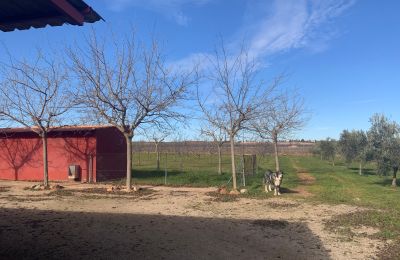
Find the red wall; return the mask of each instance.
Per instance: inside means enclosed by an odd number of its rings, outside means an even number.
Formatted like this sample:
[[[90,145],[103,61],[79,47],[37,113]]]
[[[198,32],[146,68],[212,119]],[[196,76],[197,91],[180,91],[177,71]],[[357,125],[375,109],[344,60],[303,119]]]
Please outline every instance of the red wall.
[[[97,181],[101,181],[115,179],[120,179],[126,177],[126,142],[124,137],[122,133],[116,128],[111,127],[109,128],[100,128],[96,130],[97,149],[96,153],[96,157]]]
[[[19,180],[43,180],[43,152],[41,139],[32,134],[25,133],[5,138],[0,138],[0,179]],[[93,154],[93,171],[95,176],[96,170],[96,140],[94,136],[79,136],[75,134],[66,133],[68,134],[59,134],[48,137],[48,143],[49,180],[68,180],[68,165],[77,164],[81,166],[83,179],[85,182],[88,172],[89,155]]]
[[[90,130],[62,131],[49,132],[48,142],[49,180],[68,180],[68,165],[80,165],[81,169],[81,179],[84,183],[89,180],[89,169],[90,157],[92,157],[93,181],[100,181],[124,178],[126,175],[126,144],[125,139],[121,132],[113,127],[102,127]],[[43,157],[42,142],[38,135],[32,132],[17,132],[0,135],[0,179],[17,180],[43,180]]]

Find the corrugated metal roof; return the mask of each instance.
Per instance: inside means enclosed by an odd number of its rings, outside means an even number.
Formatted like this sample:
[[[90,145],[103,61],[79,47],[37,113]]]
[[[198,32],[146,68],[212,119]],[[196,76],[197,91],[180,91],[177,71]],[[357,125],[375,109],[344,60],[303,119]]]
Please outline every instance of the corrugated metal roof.
[[[0,0],[0,30],[5,32],[12,31],[16,29],[23,30],[28,29],[32,27],[37,28],[41,28],[48,25],[53,26],[59,26],[64,24],[83,25],[67,14],[63,8],[59,6],[68,6],[80,17],[84,17],[82,22],[93,23],[103,18],[82,0]]]

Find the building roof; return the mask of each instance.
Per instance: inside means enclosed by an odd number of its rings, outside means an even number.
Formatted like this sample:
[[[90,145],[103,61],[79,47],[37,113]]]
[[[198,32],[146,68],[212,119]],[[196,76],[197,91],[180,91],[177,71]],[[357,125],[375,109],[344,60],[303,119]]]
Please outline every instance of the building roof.
[[[60,26],[66,23],[73,25],[82,25],[85,23],[93,23],[103,18],[82,0],[0,0],[0,30],[6,32],[12,31],[16,29],[21,30],[25,30],[32,27],[37,28],[42,28],[48,25],[53,26]]]
[[[114,126],[105,125],[85,126],[80,125],[82,126],[69,126],[55,127],[53,128],[48,132],[52,133],[73,132],[89,132],[94,131],[98,129],[105,128],[110,128]],[[22,128],[0,128],[0,135],[3,134],[7,134],[26,133],[33,133],[33,132],[31,128],[24,127]]]

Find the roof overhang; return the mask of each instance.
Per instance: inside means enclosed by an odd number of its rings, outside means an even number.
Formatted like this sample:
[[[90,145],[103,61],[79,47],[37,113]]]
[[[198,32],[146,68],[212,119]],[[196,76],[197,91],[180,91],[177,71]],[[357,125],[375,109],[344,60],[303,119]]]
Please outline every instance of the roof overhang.
[[[82,0],[15,0],[11,1],[0,1],[0,30],[7,32],[17,29],[22,30],[28,29],[32,27],[37,28],[41,28],[48,25],[53,26],[59,26],[66,23],[69,24],[82,26],[85,23],[93,23],[103,18]]]

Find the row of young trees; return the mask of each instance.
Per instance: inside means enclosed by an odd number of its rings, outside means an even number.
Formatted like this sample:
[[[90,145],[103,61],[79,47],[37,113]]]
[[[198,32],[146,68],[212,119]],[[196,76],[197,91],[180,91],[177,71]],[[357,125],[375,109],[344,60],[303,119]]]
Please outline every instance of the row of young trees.
[[[362,175],[364,164],[369,161],[375,161],[377,168],[377,173],[380,175],[387,175],[390,171],[392,174],[392,186],[397,186],[397,173],[400,166],[400,127],[398,123],[389,119],[389,118],[382,114],[375,114],[370,119],[371,126],[368,131],[365,132],[361,130],[343,130],[338,141],[331,139],[320,141],[318,147],[318,152],[322,158],[331,160],[333,165],[337,151],[343,158],[347,164],[354,162],[358,163],[359,167],[359,174]]]
[[[188,68],[176,68],[167,62],[156,40],[148,46],[136,39],[133,32],[127,36],[118,38],[111,42],[98,36],[93,32],[84,45],[76,44],[66,49],[61,57],[38,51],[37,60],[17,60],[10,57],[9,62],[1,64],[0,93],[0,120],[9,125],[19,124],[28,128],[42,137],[44,174],[44,185],[48,186],[47,134],[56,127],[79,122],[114,125],[126,138],[127,162],[126,183],[127,191],[131,190],[132,176],[132,140],[139,131],[147,128],[162,129],[170,127],[174,121],[181,121],[189,117],[180,106],[191,101],[191,91],[197,86],[194,97],[198,104],[200,114],[205,126],[202,133],[213,138],[219,145],[228,140],[231,146],[233,188],[237,190],[234,147],[235,139],[241,131],[249,131],[256,134],[263,139],[270,139],[275,143],[277,171],[279,167],[277,145],[278,139],[303,126],[305,121],[303,100],[298,96],[280,89],[281,76],[270,85],[265,84],[260,78],[261,66],[248,53],[244,48],[237,54],[228,54],[223,43],[215,52],[207,58],[206,70],[200,71],[198,64]],[[203,79],[212,86],[205,95],[200,88]],[[166,137],[155,135],[151,137],[157,143]]]

